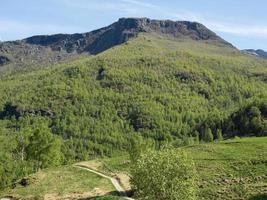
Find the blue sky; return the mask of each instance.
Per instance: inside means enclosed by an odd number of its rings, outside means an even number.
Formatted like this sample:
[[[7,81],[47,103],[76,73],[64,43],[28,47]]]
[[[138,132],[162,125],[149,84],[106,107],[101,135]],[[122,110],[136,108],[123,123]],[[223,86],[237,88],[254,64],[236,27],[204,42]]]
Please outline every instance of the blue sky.
[[[156,19],[189,20],[201,22],[222,37],[236,46],[241,49],[248,48],[263,49],[267,50],[267,0],[153,0],[64,0],[5,0],[1,2],[0,13],[0,41],[20,39],[34,35],[39,34],[70,33],[81,32],[87,32],[110,24],[122,17],[146,17]]]

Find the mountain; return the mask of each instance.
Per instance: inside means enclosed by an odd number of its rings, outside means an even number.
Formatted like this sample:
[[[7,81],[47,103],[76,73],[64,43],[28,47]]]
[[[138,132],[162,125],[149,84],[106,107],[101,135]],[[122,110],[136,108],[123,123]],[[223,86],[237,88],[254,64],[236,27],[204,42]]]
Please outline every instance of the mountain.
[[[251,55],[262,58],[267,59],[267,52],[265,52],[265,51],[260,49],[256,50],[252,49],[246,49],[241,51],[243,51],[243,52],[248,54]]]
[[[85,34],[42,36],[37,36],[19,41],[1,43],[2,50],[1,59],[3,72],[13,67],[14,71],[0,76],[0,189],[12,184],[19,178],[41,168],[107,156],[111,157],[130,150],[134,144],[147,144],[157,149],[167,144],[178,147],[218,140],[221,135],[225,138],[248,136],[263,136],[267,134],[267,61],[246,55],[200,24],[193,22],[175,22],[163,20],[135,19],[121,19],[110,26]],[[262,163],[253,161],[253,165]]]
[[[39,64],[45,64],[52,63],[69,58],[74,57],[80,54],[85,54],[94,55],[104,51],[112,47],[123,43],[129,40],[129,39],[137,37],[141,33],[151,33],[165,37],[166,36],[179,39],[189,39],[197,41],[204,41],[210,43],[216,43],[220,45],[233,46],[202,25],[202,24],[196,22],[180,21],[177,22],[168,20],[151,20],[147,18],[121,18],[116,22],[106,27],[90,32],[79,34],[68,34],[44,35],[30,37],[22,40],[0,43],[0,65],[14,63],[17,65],[32,63]]]

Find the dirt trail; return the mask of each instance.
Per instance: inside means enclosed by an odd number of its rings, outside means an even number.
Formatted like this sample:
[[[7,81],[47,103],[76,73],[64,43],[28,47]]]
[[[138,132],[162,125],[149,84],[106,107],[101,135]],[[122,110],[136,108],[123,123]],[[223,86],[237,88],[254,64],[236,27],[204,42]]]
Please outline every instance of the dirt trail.
[[[102,177],[110,180],[115,188],[123,198],[130,200],[134,200],[133,198],[127,197],[127,193],[126,192],[120,184],[118,180],[112,177],[106,175],[94,170],[89,168],[85,166],[79,165],[75,165],[75,167],[85,170],[89,171],[90,172],[98,175]]]

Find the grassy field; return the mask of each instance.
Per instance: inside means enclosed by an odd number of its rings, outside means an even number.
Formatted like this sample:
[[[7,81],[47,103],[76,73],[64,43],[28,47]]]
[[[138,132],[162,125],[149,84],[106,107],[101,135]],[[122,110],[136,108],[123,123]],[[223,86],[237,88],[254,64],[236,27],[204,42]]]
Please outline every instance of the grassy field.
[[[218,199],[223,200],[238,199],[261,200],[267,199],[267,137],[260,138],[247,138],[228,140],[219,143],[203,144],[183,148],[190,153],[195,161],[199,175],[199,199],[207,200]],[[104,172],[108,174],[121,176],[121,173],[128,174],[130,167],[128,155],[123,155],[109,159],[97,160],[86,162],[88,166]]]
[[[258,199],[261,199],[260,195],[267,194],[267,137],[263,138],[248,138],[231,140],[219,143],[220,144],[205,144],[186,148],[191,154],[195,160],[200,177],[200,196],[204,199],[247,199],[259,196]]]
[[[1,192],[0,196],[12,196],[17,198],[28,199],[79,199],[83,198],[96,199],[116,199],[116,197],[104,197],[98,198],[98,196],[102,196],[116,194],[115,190],[109,180],[100,177],[87,171],[70,166],[66,166],[64,167],[44,170],[32,175],[28,178],[28,182],[29,182],[27,186],[23,186],[18,183],[14,189],[9,189]]]

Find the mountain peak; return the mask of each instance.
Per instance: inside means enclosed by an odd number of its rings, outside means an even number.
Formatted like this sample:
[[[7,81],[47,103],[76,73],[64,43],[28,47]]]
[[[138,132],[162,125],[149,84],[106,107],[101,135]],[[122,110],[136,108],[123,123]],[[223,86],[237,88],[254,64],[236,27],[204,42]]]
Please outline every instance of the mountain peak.
[[[135,29],[135,31],[144,32],[154,32],[160,34],[167,34],[176,37],[187,37],[196,40],[215,40],[222,43],[229,45],[231,45],[229,43],[225,41],[210,30],[202,24],[201,24],[197,22],[183,21],[161,20],[157,20],[146,18],[120,18],[118,22],[115,22],[119,25],[125,28],[126,29]]]
[[[81,34],[60,34],[49,36],[35,36],[22,40],[27,43],[40,45],[45,46],[52,46],[52,49],[57,50],[65,50],[68,52],[78,51],[79,52],[87,52],[91,54],[96,54],[109,48],[127,41],[128,40],[133,37],[136,37],[140,32],[155,33],[163,36],[166,35],[171,36],[177,38],[187,38],[195,40],[206,40],[215,41],[227,45],[231,45],[218,36],[213,32],[201,24],[196,22],[182,21],[160,20],[152,20],[148,18],[121,18],[117,21],[109,26],[90,32]]]
[[[45,63],[49,60],[53,62],[75,55],[83,53],[93,54],[97,54],[106,50],[114,46],[122,44],[132,38],[136,37],[141,33],[150,33],[166,37],[171,37],[181,39],[189,39],[199,41],[211,42],[222,45],[233,47],[232,45],[221,38],[203,25],[197,22],[162,20],[157,20],[146,18],[120,18],[118,21],[106,27],[90,32],[84,33],[68,34],[42,35],[34,36],[21,40],[13,42],[5,42],[0,44],[0,56],[15,55],[14,57],[27,58],[28,55],[32,55],[30,59],[37,58],[37,63],[43,62]],[[49,59],[48,59],[43,55],[49,55]],[[21,59],[19,59],[17,63],[21,63]],[[7,61],[3,64],[9,63]]]

